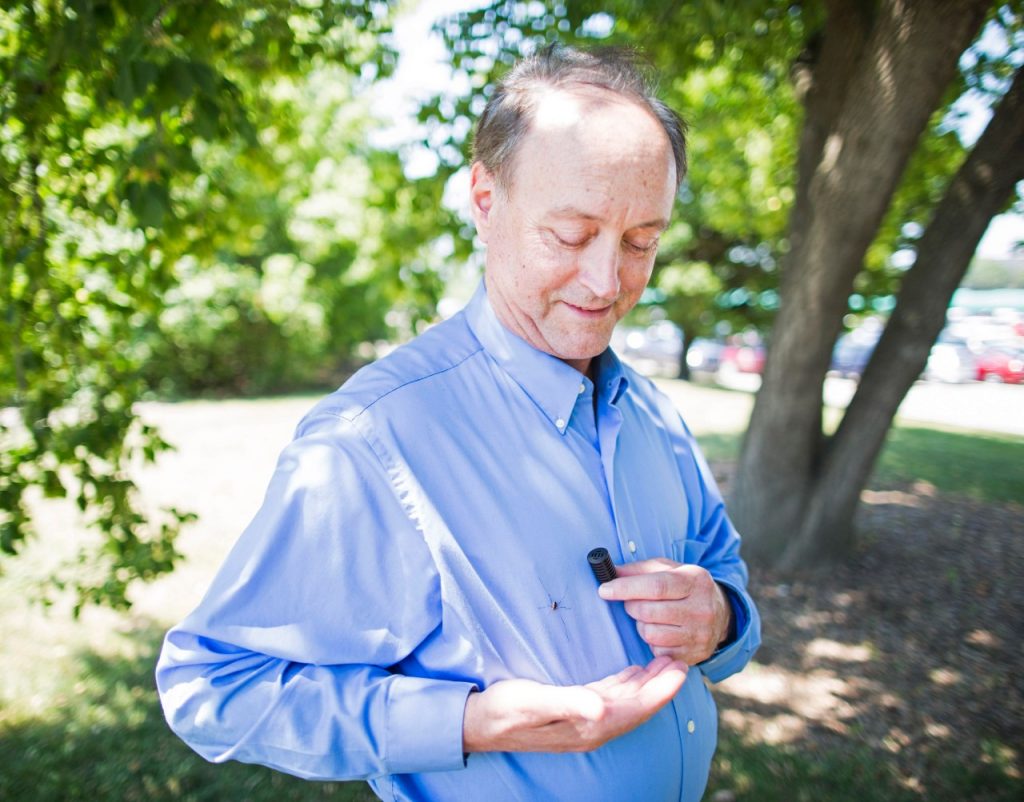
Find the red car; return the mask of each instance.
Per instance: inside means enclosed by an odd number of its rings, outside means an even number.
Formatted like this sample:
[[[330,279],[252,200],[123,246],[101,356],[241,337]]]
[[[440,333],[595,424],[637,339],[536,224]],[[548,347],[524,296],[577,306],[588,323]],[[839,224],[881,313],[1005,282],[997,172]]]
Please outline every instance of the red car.
[[[980,380],[1018,384],[1024,382],[1024,349],[1011,346],[994,346],[987,349],[977,358],[977,378]]]
[[[741,373],[762,374],[765,361],[765,348],[760,344],[733,344],[725,347],[721,354],[721,361],[719,370],[733,370]]]

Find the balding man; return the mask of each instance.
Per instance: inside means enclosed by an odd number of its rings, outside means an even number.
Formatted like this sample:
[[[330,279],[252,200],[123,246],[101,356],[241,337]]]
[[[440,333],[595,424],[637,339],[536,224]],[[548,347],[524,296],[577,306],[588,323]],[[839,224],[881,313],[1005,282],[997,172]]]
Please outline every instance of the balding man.
[[[759,643],[759,618],[746,589],[747,572],[718,490],[692,436],[667,398],[648,381],[621,364],[608,346],[614,325],[635,305],[650,279],[655,253],[686,167],[682,122],[651,91],[627,55],[550,48],[518,64],[494,92],[476,129],[470,196],[476,229],[486,248],[485,279],[465,310],[360,372],[306,415],[280,459],[263,505],[237,543],[198,609],[168,633],[156,675],[166,715],[173,729],[206,759],[250,761],[314,779],[366,778],[382,800],[699,800],[716,745],[716,712],[704,679],[719,680],[743,668]],[[586,557],[595,546],[607,549],[618,564],[618,578],[598,585]]]

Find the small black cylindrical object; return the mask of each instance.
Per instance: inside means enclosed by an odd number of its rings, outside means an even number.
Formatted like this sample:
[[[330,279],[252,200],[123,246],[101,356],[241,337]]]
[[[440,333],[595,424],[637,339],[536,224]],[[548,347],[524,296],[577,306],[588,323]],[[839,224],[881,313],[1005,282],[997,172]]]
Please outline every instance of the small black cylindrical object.
[[[617,575],[615,567],[612,561],[608,550],[602,547],[598,547],[590,551],[587,556],[588,562],[595,577],[599,583],[603,583],[615,579]]]

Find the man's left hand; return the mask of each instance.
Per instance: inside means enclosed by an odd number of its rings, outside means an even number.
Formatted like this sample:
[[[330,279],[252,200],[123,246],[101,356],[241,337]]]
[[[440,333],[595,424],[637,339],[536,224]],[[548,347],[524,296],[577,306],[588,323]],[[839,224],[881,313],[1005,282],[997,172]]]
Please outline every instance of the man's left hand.
[[[662,558],[617,565],[618,578],[602,584],[599,588],[600,597],[610,601],[616,600],[625,602],[625,610],[636,621],[639,634],[657,656],[665,655],[689,665],[695,665],[709,658],[728,635],[732,618],[732,609],[723,589],[717,584],[707,570],[697,565],[683,564]]]

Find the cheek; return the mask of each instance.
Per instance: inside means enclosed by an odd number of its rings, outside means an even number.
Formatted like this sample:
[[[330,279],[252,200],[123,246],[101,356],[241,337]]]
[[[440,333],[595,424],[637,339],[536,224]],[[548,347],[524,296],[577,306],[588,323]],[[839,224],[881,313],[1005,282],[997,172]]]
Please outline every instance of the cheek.
[[[521,286],[528,289],[530,293],[536,296],[543,296],[556,291],[571,283],[577,271],[576,257],[573,253],[555,252],[542,244],[526,251],[518,269],[518,276]]]
[[[653,257],[625,266],[620,279],[624,294],[639,296],[647,286],[653,270]]]

